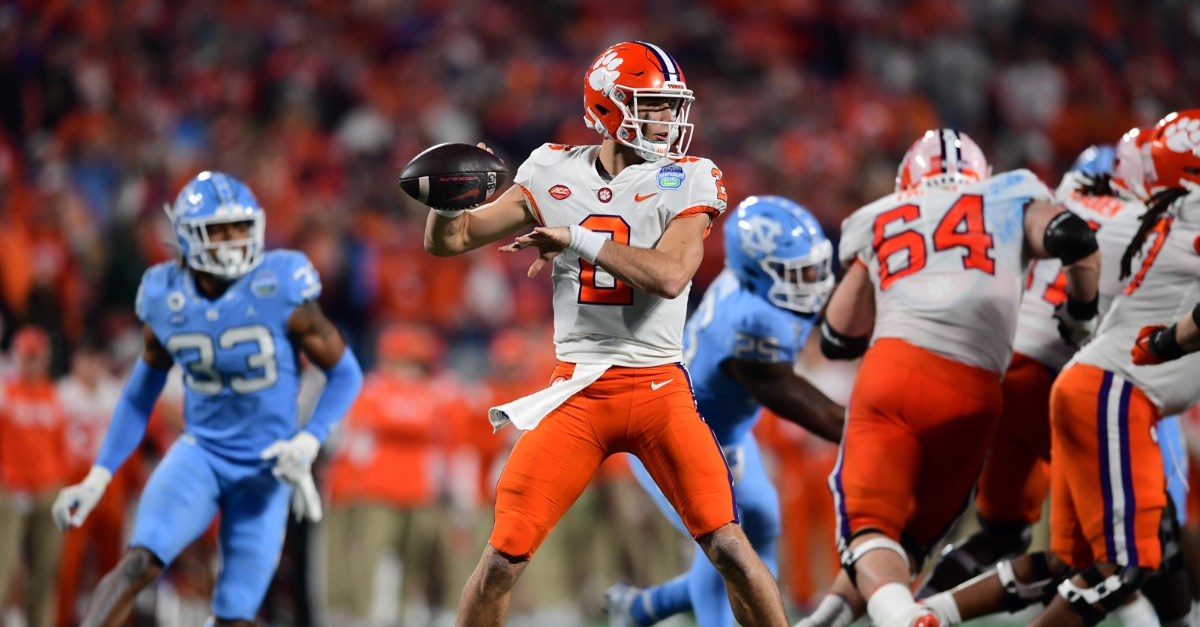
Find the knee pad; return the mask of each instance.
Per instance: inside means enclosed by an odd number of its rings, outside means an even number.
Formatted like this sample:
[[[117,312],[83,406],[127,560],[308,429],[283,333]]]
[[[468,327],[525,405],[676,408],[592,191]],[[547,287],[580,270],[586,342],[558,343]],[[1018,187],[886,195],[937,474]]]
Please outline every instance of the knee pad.
[[[1060,573],[1055,573],[1050,569],[1046,554],[1041,552],[1029,555],[1035,581],[1028,583],[1022,582],[1017,579],[1012,567],[1012,561],[1007,559],[996,563],[996,572],[1005,593],[1005,605],[1009,612],[1016,612],[1034,603],[1047,603],[1052,597],[1057,586],[1069,573],[1069,569],[1065,569]]]
[[[1087,587],[1079,587],[1068,577],[1058,587],[1058,592],[1084,620],[1085,624],[1090,627],[1102,621],[1108,613],[1120,606],[1140,587],[1148,572],[1136,566],[1123,567],[1108,577],[1104,577],[1094,565],[1078,574],[1084,579]]]
[[[879,537],[867,541],[852,549],[846,548],[841,553],[841,564],[846,571],[852,583],[857,587],[855,563],[867,553],[876,550],[890,550],[900,555],[911,574],[913,569],[906,550],[900,543],[886,537]]]

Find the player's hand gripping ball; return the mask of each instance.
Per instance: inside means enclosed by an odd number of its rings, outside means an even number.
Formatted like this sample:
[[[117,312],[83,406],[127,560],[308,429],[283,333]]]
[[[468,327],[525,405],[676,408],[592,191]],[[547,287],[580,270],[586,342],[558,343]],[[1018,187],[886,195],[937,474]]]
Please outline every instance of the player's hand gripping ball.
[[[434,209],[449,210],[469,209],[483,203],[506,183],[508,172],[502,161],[485,148],[461,143],[446,143],[429,148],[416,156],[403,168],[399,180],[400,186],[407,194],[421,203]]]
[[[1170,328],[1165,325],[1154,325],[1152,326],[1144,326],[1140,330],[1134,346],[1131,350],[1132,361],[1136,365],[1157,365],[1170,360],[1152,352],[1152,345],[1155,341],[1157,334],[1165,332]]]

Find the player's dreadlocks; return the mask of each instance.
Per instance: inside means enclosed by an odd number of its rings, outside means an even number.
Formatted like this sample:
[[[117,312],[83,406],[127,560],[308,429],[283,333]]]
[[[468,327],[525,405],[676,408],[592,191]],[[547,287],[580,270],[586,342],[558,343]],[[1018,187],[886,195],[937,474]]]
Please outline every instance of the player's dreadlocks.
[[[1174,187],[1159,192],[1150,198],[1147,204],[1147,212],[1141,216],[1139,228],[1122,256],[1120,279],[1125,279],[1131,274],[1131,270],[1133,258],[1140,252],[1145,242],[1147,235],[1154,227],[1162,216],[1175,201],[1189,193],[1187,189]]]

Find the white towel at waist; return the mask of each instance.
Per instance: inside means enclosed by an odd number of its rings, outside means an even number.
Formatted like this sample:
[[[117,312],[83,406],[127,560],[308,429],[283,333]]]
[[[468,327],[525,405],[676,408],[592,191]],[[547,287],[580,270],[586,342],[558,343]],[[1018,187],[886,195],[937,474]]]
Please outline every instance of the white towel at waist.
[[[575,394],[581,391],[599,379],[611,366],[597,363],[598,364],[577,364],[570,379],[559,382],[533,394],[521,398],[506,404],[490,408],[487,416],[496,433],[510,422],[521,430],[533,430],[543,418]]]

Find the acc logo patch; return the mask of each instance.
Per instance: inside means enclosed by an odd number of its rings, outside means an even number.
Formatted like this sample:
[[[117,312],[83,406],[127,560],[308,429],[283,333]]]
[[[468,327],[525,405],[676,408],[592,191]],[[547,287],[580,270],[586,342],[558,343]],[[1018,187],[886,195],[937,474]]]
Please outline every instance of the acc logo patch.
[[[184,308],[186,301],[184,294],[178,291],[174,291],[169,294],[167,298],[167,304],[169,309],[174,312],[179,312]]]
[[[602,187],[597,193],[597,197],[600,202],[604,203],[608,203],[612,198],[612,191],[606,187]]]
[[[275,296],[278,291],[280,283],[278,278],[273,272],[267,271],[258,274],[252,281],[250,285],[251,292],[256,296],[262,298],[267,298]]]
[[[772,254],[778,247],[776,240],[783,232],[782,225],[777,221],[758,215],[739,221],[739,228],[741,236],[741,249],[751,256]]]
[[[571,195],[571,191],[566,185],[555,185],[547,191],[554,199],[563,200]]]
[[[658,186],[662,189],[677,189],[681,186],[686,177],[681,166],[674,164],[670,164],[661,168],[657,174],[657,180]]]

